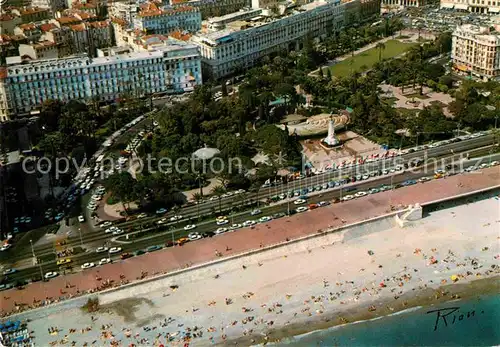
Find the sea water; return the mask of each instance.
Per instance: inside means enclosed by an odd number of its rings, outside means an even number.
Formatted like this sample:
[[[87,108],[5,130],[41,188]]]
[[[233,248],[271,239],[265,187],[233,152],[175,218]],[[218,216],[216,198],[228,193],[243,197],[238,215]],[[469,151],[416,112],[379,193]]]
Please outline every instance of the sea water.
[[[491,296],[483,296],[468,300],[457,300],[433,306],[415,308],[384,317],[339,326],[294,337],[285,342],[278,343],[277,345],[296,346],[424,346],[487,346],[500,345],[500,294]]]

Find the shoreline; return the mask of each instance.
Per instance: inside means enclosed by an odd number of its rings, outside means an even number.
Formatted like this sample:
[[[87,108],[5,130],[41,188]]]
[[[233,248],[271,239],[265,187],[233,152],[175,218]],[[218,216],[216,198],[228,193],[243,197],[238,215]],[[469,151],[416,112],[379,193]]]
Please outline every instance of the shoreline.
[[[329,313],[324,316],[306,319],[302,322],[298,322],[275,329],[270,329],[267,334],[267,339],[260,334],[242,337],[221,343],[216,345],[236,345],[241,346],[276,345],[294,337],[332,328],[382,318],[411,309],[442,304],[456,300],[463,300],[486,295],[499,294],[500,274],[495,276],[476,279],[466,282],[443,285],[436,288],[427,288],[405,293],[398,299],[390,298],[381,299],[375,312],[369,312],[368,308],[372,305],[361,304],[355,307]],[[307,328],[303,327],[307,320]]]

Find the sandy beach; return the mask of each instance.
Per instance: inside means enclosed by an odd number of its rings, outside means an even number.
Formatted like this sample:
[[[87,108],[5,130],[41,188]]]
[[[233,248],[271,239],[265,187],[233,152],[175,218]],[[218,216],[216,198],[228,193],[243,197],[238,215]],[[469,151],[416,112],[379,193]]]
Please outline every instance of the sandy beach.
[[[99,312],[87,313],[80,308],[67,305],[63,309],[51,308],[38,318],[34,316],[28,326],[33,332],[36,345],[49,345],[72,344],[82,346],[180,345],[199,346],[223,344],[247,345],[278,340],[283,337],[360,319],[367,319],[439,300],[449,300],[464,295],[472,295],[497,289],[499,269],[498,265],[499,255],[500,203],[497,197],[487,199],[434,212],[404,229],[397,227],[392,219],[383,220],[359,232],[329,234],[226,263],[212,266],[172,278],[170,287],[125,299],[113,300],[112,294],[106,295]],[[48,327],[54,327],[57,333],[49,334]]]

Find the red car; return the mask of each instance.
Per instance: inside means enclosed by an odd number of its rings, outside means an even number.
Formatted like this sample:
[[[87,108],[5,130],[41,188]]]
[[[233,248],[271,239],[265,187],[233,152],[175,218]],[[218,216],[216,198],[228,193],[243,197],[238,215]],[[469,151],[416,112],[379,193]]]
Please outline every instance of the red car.
[[[127,259],[131,257],[133,257],[133,255],[129,253],[122,253],[120,257],[121,257],[122,260]]]

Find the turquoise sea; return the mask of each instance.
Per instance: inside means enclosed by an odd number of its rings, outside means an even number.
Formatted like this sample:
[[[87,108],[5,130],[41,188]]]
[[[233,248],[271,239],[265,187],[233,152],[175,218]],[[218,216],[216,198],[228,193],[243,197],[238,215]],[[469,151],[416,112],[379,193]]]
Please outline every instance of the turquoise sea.
[[[484,296],[469,300],[458,300],[434,306],[414,308],[391,315],[367,321],[363,321],[313,332],[291,338],[289,341],[279,343],[280,346],[384,346],[485,346],[500,345],[500,295],[494,296]]]

